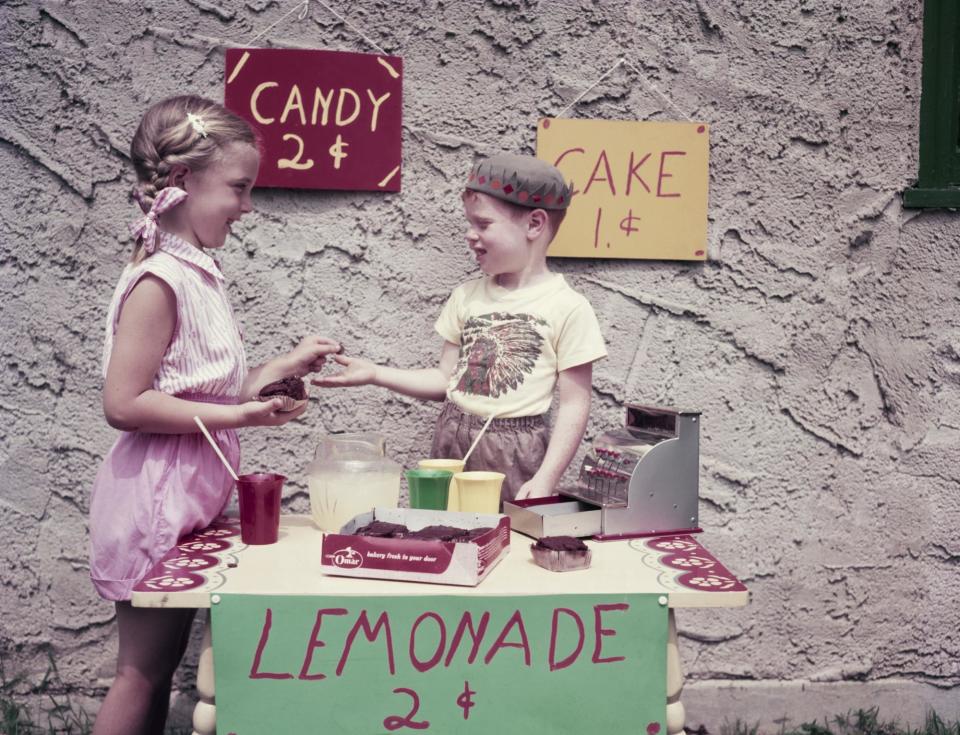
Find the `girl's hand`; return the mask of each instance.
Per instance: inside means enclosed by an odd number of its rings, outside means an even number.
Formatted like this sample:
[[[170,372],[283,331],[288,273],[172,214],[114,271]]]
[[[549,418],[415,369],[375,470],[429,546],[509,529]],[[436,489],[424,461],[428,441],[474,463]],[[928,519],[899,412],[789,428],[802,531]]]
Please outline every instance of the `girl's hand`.
[[[335,354],[333,359],[345,369],[341,372],[330,376],[322,376],[309,380],[314,385],[325,387],[343,387],[367,385],[376,383],[377,367],[373,362],[365,359]]]
[[[268,384],[289,377],[299,378],[322,369],[326,355],[337,353],[341,348],[340,343],[327,338],[316,336],[307,336],[293,350],[249,371],[241,388],[240,395],[249,400],[255,400],[263,387]]]
[[[342,349],[340,344],[336,341],[328,338],[312,335],[303,338],[298,345],[285,356],[290,372],[287,374],[297,377],[301,377],[309,373],[316,372],[322,369],[327,355],[337,353]]]
[[[268,401],[250,401],[239,405],[242,419],[242,425],[246,427],[261,426],[280,426],[287,423],[303,414],[307,408],[307,404],[302,405],[294,410],[287,412],[280,412],[279,409],[282,405],[282,400],[275,398]]]

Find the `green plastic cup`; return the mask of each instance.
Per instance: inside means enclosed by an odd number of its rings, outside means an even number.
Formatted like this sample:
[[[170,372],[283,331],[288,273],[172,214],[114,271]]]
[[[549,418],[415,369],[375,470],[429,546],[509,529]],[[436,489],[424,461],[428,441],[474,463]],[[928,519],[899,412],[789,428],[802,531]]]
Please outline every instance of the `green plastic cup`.
[[[409,493],[409,504],[411,508],[439,510],[447,510],[449,487],[454,473],[446,470],[420,469],[406,471]]]

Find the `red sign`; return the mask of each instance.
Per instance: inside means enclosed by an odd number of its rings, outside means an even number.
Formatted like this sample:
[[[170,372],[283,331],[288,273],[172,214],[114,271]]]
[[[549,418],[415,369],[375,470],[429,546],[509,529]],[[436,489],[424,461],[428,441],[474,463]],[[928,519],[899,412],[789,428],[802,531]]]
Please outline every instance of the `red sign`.
[[[249,121],[262,135],[264,153],[256,186],[268,187],[388,191],[401,190],[402,59],[398,57],[318,50],[275,49],[227,49],[224,105]]]

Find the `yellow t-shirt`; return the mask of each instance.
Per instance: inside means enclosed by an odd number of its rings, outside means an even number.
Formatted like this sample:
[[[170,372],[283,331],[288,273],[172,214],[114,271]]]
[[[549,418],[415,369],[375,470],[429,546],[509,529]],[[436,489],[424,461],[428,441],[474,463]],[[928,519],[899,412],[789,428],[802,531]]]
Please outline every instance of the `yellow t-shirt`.
[[[550,278],[533,286],[510,290],[500,287],[489,276],[459,285],[450,296],[434,327],[444,339],[460,346],[458,362],[447,388],[447,398],[467,413],[484,416],[494,413],[500,418],[540,415],[548,411],[559,372],[606,356],[607,352],[594,311],[586,298],[571,288],[561,274],[553,274]]]

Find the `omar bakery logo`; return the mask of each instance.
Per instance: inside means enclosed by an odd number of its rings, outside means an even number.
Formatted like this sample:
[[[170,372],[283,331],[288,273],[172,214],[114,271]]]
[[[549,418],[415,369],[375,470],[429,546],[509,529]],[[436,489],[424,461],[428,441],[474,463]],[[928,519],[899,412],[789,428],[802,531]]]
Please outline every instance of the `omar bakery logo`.
[[[336,567],[343,568],[357,568],[363,565],[363,557],[359,552],[348,546],[349,547],[332,552],[328,556]]]

